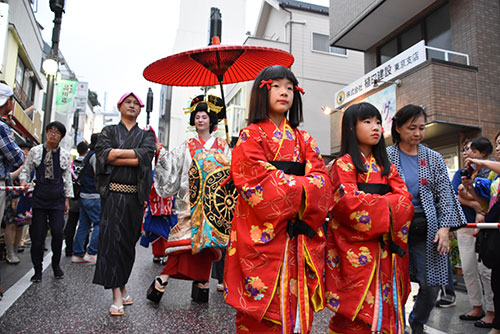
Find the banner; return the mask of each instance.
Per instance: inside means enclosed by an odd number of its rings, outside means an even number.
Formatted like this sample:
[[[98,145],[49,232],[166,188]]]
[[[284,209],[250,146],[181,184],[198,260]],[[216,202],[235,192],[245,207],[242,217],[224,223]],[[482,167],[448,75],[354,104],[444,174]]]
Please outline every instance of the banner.
[[[66,115],[73,112],[75,102],[75,98],[78,81],[63,79],[57,82],[56,105],[55,109],[57,113],[62,115]]]
[[[369,103],[373,105],[380,111],[382,118],[382,124],[384,132],[384,137],[387,137],[391,135],[392,119],[396,112],[396,86],[392,85],[376,93],[369,96],[365,99],[358,103],[365,102]]]

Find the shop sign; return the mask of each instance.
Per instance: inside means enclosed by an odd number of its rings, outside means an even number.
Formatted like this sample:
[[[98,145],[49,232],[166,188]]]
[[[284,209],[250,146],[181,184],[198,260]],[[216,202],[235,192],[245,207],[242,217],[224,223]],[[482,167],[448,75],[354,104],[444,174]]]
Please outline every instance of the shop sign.
[[[360,96],[374,89],[373,84],[376,79],[378,82],[391,80],[406,72],[422,63],[426,61],[426,52],[425,43],[423,40],[394,57],[350,84],[337,92],[335,95],[335,108],[339,108]]]
[[[88,96],[88,83],[86,82],[78,82],[78,85],[76,90],[75,103],[75,108],[78,110],[82,110],[83,112],[86,108]]]
[[[63,79],[58,81],[57,85],[56,106],[56,112],[62,115],[66,115],[69,113],[73,112],[75,101],[75,97],[78,81],[72,80]]]

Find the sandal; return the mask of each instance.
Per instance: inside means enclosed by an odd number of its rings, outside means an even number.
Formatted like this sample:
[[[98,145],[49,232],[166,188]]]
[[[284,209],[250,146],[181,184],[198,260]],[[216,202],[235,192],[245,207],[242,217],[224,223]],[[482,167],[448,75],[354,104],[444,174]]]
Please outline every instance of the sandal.
[[[206,286],[209,282],[201,281],[193,281],[192,285],[192,289],[191,298],[196,302],[200,303],[204,303],[208,302],[209,296],[209,288],[204,286]]]
[[[132,305],[133,303],[133,301],[129,294],[127,297],[122,297],[122,301],[123,305],[127,306],[128,305]]]
[[[147,299],[148,299],[156,303],[159,303],[165,290],[165,288],[169,281],[163,282],[159,276],[157,276],[150,286],[147,291]],[[157,289],[156,287],[156,283],[157,281],[162,288],[161,289]]]
[[[124,315],[124,309],[123,305],[119,306],[119,307],[113,304],[113,306],[112,304],[109,311],[111,316],[120,316]]]
[[[480,312],[482,313],[476,316],[470,315],[466,313],[459,316],[459,319],[469,321],[476,321],[482,319],[485,315],[485,313],[484,312]]]
[[[476,327],[481,328],[493,328],[493,324],[494,323],[490,322],[489,323],[482,320],[479,320],[474,323],[475,328]]]

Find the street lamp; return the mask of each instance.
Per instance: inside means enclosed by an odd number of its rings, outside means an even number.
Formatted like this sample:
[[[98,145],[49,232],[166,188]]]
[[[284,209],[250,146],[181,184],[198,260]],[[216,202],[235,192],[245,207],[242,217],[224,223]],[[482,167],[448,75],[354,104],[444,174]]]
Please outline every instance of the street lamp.
[[[50,123],[51,117],[52,104],[54,92],[54,84],[58,69],[58,64],[56,60],[52,58],[54,55],[50,54],[45,60],[42,65],[42,67],[47,77],[47,92],[45,104],[44,127],[42,130],[42,136],[43,140],[41,141],[46,141],[44,128]]]
[[[331,115],[337,112],[342,112],[342,110],[341,109],[337,109],[326,106],[322,106],[321,109],[323,114],[327,115]]]

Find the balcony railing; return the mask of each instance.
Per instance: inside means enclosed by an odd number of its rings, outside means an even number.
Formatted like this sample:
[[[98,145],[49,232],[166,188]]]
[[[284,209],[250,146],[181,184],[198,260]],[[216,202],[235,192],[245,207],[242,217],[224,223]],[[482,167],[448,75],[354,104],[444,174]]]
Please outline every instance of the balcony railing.
[[[446,61],[450,61],[450,55],[457,56],[465,58],[466,62],[466,65],[470,65],[469,60],[469,55],[462,53],[452,51],[429,46],[425,45],[426,50],[430,50],[438,52],[443,54],[444,56],[444,60]],[[428,58],[433,58],[429,56]]]

